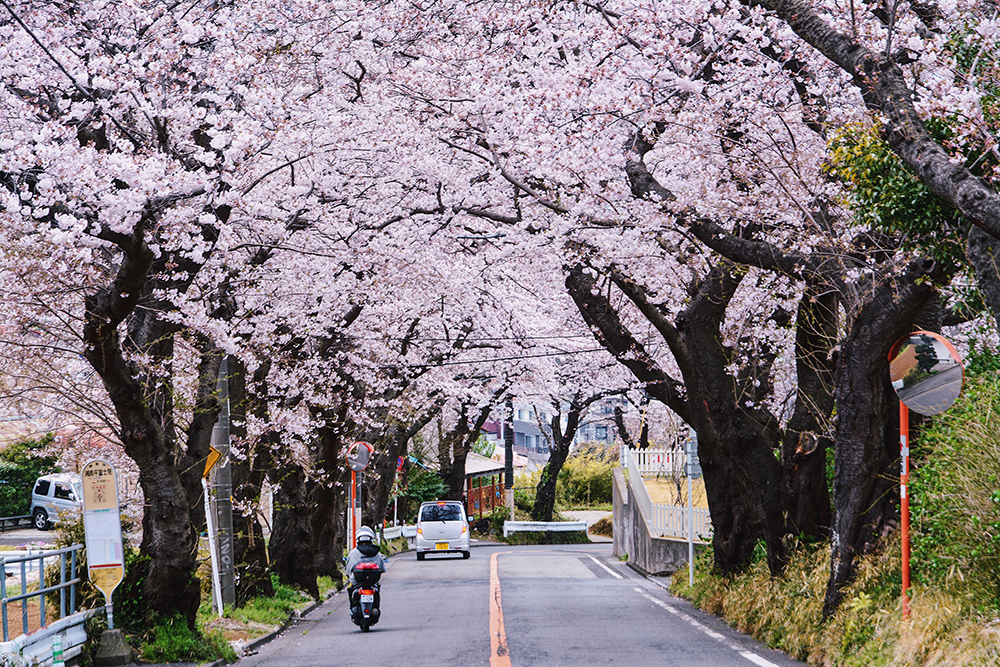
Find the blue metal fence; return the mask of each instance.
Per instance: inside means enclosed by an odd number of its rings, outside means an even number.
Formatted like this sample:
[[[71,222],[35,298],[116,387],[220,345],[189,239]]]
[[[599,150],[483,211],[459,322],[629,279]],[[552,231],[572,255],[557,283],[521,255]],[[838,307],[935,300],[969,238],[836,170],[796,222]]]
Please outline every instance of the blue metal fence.
[[[0,614],[2,618],[4,643],[10,641],[10,635],[8,621],[8,604],[22,602],[22,632],[27,635],[29,627],[28,600],[34,597],[39,597],[40,627],[47,626],[47,615],[46,594],[58,591],[60,600],[60,619],[76,611],[77,586],[81,581],[76,572],[77,566],[77,552],[82,549],[83,545],[74,545],[66,548],[35,552],[19,555],[15,552],[7,552],[15,555],[5,555],[0,559],[3,563],[5,572],[15,575],[19,574],[20,584],[17,588],[18,594],[9,596],[6,576],[0,579]],[[46,586],[45,571],[47,558],[50,563],[58,559],[60,576],[59,582]],[[29,584],[34,582],[32,573],[37,573],[37,589],[29,591]]]

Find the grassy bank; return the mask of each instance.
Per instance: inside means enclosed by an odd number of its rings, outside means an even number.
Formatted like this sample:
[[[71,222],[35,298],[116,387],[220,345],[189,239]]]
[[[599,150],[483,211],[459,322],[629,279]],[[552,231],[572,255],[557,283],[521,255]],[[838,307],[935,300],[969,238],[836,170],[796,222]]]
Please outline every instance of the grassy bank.
[[[1000,442],[1000,379],[994,371],[970,378],[954,408],[926,423],[913,434],[911,487],[912,527],[912,579],[910,619],[903,619],[901,607],[901,546],[898,534],[889,537],[876,552],[859,560],[858,573],[837,613],[824,623],[821,612],[829,571],[829,545],[796,545],[788,569],[779,577],[772,578],[762,560],[737,577],[724,578],[712,573],[710,553],[699,562],[694,587],[687,586],[687,577],[678,577],[671,590],[759,640],[813,665],[918,667],[1000,666]]]

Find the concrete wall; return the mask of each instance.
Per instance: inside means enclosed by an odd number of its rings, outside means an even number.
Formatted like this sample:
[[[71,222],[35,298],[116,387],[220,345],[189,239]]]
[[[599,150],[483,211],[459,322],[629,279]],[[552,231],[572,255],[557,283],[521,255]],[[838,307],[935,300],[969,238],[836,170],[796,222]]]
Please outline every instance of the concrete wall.
[[[632,496],[626,479],[619,468],[613,470],[613,554],[620,558],[627,556],[627,563],[645,573],[655,575],[665,575],[672,574],[688,564],[688,544],[686,540],[681,540],[651,536],[646,521],[638,502],[628,502]],[[696,553],[708,546],[695,544]]]

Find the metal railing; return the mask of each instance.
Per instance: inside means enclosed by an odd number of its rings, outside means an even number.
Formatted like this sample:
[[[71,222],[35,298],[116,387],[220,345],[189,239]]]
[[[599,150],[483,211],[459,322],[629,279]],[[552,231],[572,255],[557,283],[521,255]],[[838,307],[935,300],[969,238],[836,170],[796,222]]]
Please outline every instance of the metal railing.
[[[39,598],[40,628],[47,625],[46,594],[58,591],[60,600],[60,619],[67,616],[67,595],[69,613],[76,611],[76,601],[77,585],[82,581],[76,576],[77,552],[84,546],[74,545],[64,548],[11,556],[4,555],[1,559],[6,573],[9,566],[15,565],[14,574],[20,573],[20,585],[18,594],[9,596],[6,576],[0,579],[0,616],[2,616],[4,642],[10,641],[8,618],[8,604],[21,602],[23,634],[28,634],[29,628],[28,599],[35,597]],[[59,558],[60,583],[49,586],[45,586],[45,560]],[[37,589],[29,591],[30,580],[32,572],[37,574]]]
[[[0,517],[0,532],[24,526],[31,526],[31,515],[22,515],[18,516]]]

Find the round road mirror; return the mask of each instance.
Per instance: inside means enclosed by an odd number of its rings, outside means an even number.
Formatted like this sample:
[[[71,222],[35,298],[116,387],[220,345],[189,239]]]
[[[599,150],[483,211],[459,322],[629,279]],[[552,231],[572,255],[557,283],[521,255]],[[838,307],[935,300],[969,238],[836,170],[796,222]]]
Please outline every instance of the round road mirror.
[[[963,381],[963,369],[960,357],[952,344],[938,334],[918,330],[896,344],[897,353],[890,363],[890,379],[899,398],[908,409],[926,416],[939,414],[950,408],[960,394]]]
[[[365,442],[356,442],[349,447],[346,459],[350,469],[356,472],[363,471],[368,465],[371,459],[373,450],[372,446]]]

